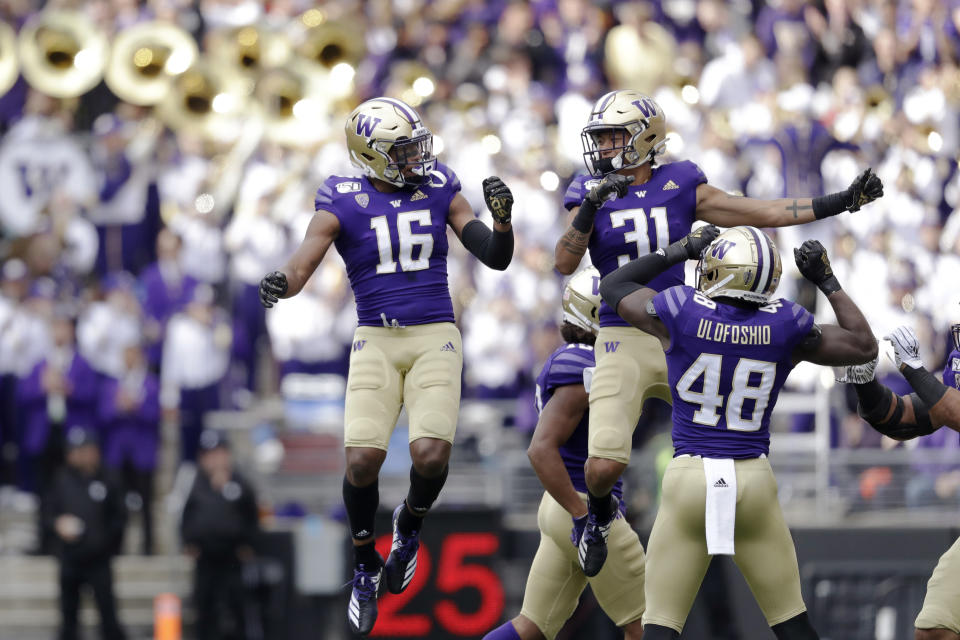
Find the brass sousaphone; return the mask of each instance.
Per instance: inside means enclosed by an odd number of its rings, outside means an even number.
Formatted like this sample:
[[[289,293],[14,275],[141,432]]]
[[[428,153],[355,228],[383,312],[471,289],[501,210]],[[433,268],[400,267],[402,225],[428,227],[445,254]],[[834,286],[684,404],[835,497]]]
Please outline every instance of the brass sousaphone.
[[[93,21],[80,12],[55,10],[42,12],[30,18],[21,29],[18,38],[18,51],[23,74],[29,84],[42,93],[57,98],[67,98],[82,95],[98,84],[102,78],[107,59],[109,47],[106,37],[99,31]]]
[[[13,86],[17,79],[19,70],[18,67],[18,59],[16,41],[16,35],[12,27],[8,23],[0,23],[0,96],[2,96]]]
[[[170,92],[174,79],[192,66],[198,58],[198,47],[192,36],[183,29],[172,23],[157,21],[147,21],[122,30],[115,39],[104,79],[113,93],[125,101],[137,105],[156,105]]]

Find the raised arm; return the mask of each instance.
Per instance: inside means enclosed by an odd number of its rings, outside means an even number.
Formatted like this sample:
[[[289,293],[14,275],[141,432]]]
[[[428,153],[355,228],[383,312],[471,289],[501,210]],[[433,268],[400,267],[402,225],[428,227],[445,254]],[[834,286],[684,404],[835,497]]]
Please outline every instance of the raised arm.
[[[656,315],[651,302],[658,292],[644,285],[668,268],[685,260],[698,258],[721,232],[713,224],[701,227],[665,248],[638,258],[612,272],[601,280],[600,291],[603,300],[630,324],[658,338],[665,349],[669,348],[670,336],[667,327]]]
[[[545,489],[574,519],[584,517],[587,511],[586,505],[577,493],[573,485],[560,454],[559,449],[570,437],[577,427],[589,405],[588,395],[582,385],[566,385],[557,388],[552,396],[542,410],[527,454],[533,468]]]
[[[816,364],[836,366],[862,364],[874,359],[878,351],[877,343],[866,319],[856,305],[842,289],[832,270],[825,248],[819,241],[808,240],[798,249],[794,249],[794,255],[798,268],[803,276],[818,286],[832,306],[839,325],[815,325],[806,339],[794,350],[793,357],[794,362],[805,360]]]
[[[483,180],[484,200],[494,219],[492,232],[483,222],[474,217],[473,210],[465,198],[458,193],[451,202],[448,217],[448,223],[463,245],[485,265],[496,270],[505,270],[512,260],[514,245],[511,220],[512,216],[513,197],[508,187],[496,175]]]
[[[883,195],[883,185],[879,178],[868,168],[856,178],[847,190],[815,198],[791,198],[764,200],[731,195],[722,190],[705,183],[697,186],[697,200],[696,217],[701,220],[724,227],[747,225],[759,227],[778,227],[802,224],[848,211],[852,212]]]
[[[595,216],[605,200],[614,197],[620,198],[626,195],[629,184],[633,181],[635,177],[612,173],[604,177],[599,184],[590,190],[580,206],[572,208],[567,230],[557,242],[555,248],[555,267],[562,274],[569,275],[576,271],[588,246]]]
[[[272,272],[262,279],[259,290],[261,302],[265,307],[270,308],[281,298],[289,298],[300,292],[323,259],[331,244],[336,238],[340,229],[339,221],[330,211],[318,210],[309,224],[304,239],[301,244],[281,270]]]

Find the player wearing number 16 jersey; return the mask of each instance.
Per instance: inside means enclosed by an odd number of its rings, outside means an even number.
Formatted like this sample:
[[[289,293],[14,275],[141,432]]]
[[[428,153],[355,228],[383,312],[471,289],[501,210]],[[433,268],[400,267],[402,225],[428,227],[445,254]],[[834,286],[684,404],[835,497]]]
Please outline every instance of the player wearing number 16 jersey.
[[[696,219],[729,228],[738,225],[777,227],[801,224],[847,211],[854,211],[882,195],[882,183],[868,168],[845,191],[817,198],[762,200],[733,196],[707,184],[707,178],[692,161],[655,164],[666,140],[666,122],[663,110],[654,100],[633,90],[612,91],[598,100],[582,133],[585,162],[590,175],[577,177],[567,189],[563,205],[572,213],[570,226],[555,248],[556,269],[565,274],[573,274],[586,250],[603,277],[625,263],[684,238]],[[633,430],[638,422],[644,401],[651,396],[671,402],[664,356],[656,339],[629,326],[606,304],[601,309],[597,352],[597,370],[590,395],[589,448],[586,476],[590,496],[588,524],[581,542],[584,573],[590,576],[598,574],[605,558],[605,534],[615,509],[609,493],[629,461]],[[678,264],[666,269],[648,284],[656,291],[683,284],[683,266]]]
[[[452,170],[436,161],[432,151],[432,135],[409,105],[385,96],[364,102],[351,113],[345,127],[351,161],[363,170],[363,177],[329,177],[316,193],[316,213],[299,248],[281,270],[267,275],[260,284],[261,300],[267,307],[300,291],[333,243],[344,261],[357,304],[358,324],[353,343],[346,390],[344,440],[347,462],[343,493],[355,550],[355,571],[347,618],[354,633],[367,634],[372,630],[377,614],[376,599],[383,575],[390,592],[401,593],[414,577],[422,522],[445,482],[459,408],[462,356],[461,337],[455,324],[446,271],[448,224],[468,250],[493,269],[504,270],[512,259],[511,192],[496,176],[483,180],[484,198],[494,220],[493,231],[475,217],[472,208],[460,193],[460,182]],[[402,405],[409,416],[410,488],[405,501],[394,510],[392,548],[385,565],[374,547],[374,517],[379,503],[378,474]]]
[[[810,313],[789,300],[770,300],[782,274],[779,253],[767,234],[753,227],[736,227],[721,234],[712,224],[696,230],[681,240],[631,262],[602,279],[600,289],[604,301],[626,321],[657,339],[666,355],[667,377],[673,403],[673,436],[675,456],[664,473],[661,504],[649,539],[645,589],[644,640],[678,638],[712,555],[732,555],[778,640],[812,640],[818,637],[806,617],[794,547],[777,500],[777,486],[766,457],[769,447],[769,420],[780,390],[793,367],[802,360],[828,365],[865,363],[876,356],[878,346],[862,313],[840,287],[821,244],[809,240],[794,252],[799,271],[825,293],[840,324],[816,326]],[[699,256],[697,289],[679,284],[657,292],[646,285],[670,268]]]

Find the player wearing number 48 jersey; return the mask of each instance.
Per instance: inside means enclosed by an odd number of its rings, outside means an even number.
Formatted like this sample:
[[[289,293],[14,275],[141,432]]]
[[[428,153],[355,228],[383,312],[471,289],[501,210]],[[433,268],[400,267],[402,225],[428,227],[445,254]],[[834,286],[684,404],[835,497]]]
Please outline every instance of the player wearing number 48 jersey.
[[[726,227],[741,225],[776,227],[801,224],[848,211],[854,211],[882,195],[882,183],[868,168],[845,191],[816,198],[761,200],[733,196],[707,184],[707,178],[692,161],[655,164],[667,140],[665,113],[653,99],[631,90],[609,92],[598,100],[582,133],[585,162],[590,175],[575,178],[565,194],[564,205],[571,213],[570,227],[556,245],[556,268],[563,274],[573,274],[586,250],[603,277],[628,261],[668,246],[688,234],[695,219]],[[605,551],[603,533],[615,510],[609,492],[629,462],[632,438],[644,401],[651,396],[671,402],[663,353],[656,339],[629,326],[607,304],[601,308],[597,355],[597,370],[590,398],[589,457],[585,476],[590,494],[589,520],[583,542],[584,572],[594,576],[601,568]],[[683,283],[683,266],[676,263],[647,284],[657,292]]]
[[[864,317],[834,278],[825,250],[817,241],[808,241],[793,252],[800,272],[824,291],[840,325],[816,326],[810,313],[789,300],[770,300],[782,274],[779,253],[767,234],[753,227],[737,227],[721,233],[712,224],[614,271],[601,281],[601,296],[623,319],[657,339],[665,352],[668,381],[673,403],[673,436],[675,455],[663,477],[662,500],[649,540],[645,591],[644,640],[678,638],[712,555],[732,555],[778,640],[811,640],[818,637],[806,617],[794,547],[777,500],[776,483],[766,458],[769,446],[769,420],[780,390],[793,367],[802,360],[829,365],[866,363],[877,355],[877,344]],[[697,289],[679,284],[657,292],[646,286],[667,270],[699,256]]]
[[[473,209],[460,193],[460,182],[452,170],[436,161],[432,151],[432,135],[412,108],[398,100],[383,97],[365,101],[350,114],[345,129],[351,161],[364,171],[361,177],[332,176],[316,191],[316,213],[299,248],[281,270],[267,275],[260,285],[261,300],[267,307],[300,291],[333,243],[344,261],[357,304],[358,322],[349,365],[344,416],[346,466],[343,493],[355,550],[355,571],[347,618],[354,633],[367,634],[372,630],[377,614],[376,600],[382,576],[391,592],[401,593],[414,577],[423,518],[439,494],[446,479],[459,408],[462,361],[461,337],[455,325],[447,278],[447,226],[451,227],[464,246],[489,267],[503,271],[512,259],[511,192],[498,177],[483,181],[484,198],[493,218],[493,230],[475,218]],[[392,548],[385,564],[374,548],[374,519],[379,500],[377,477],[402,405],[408,413],[411,460],[410,488],[405,501],[394,510]]]

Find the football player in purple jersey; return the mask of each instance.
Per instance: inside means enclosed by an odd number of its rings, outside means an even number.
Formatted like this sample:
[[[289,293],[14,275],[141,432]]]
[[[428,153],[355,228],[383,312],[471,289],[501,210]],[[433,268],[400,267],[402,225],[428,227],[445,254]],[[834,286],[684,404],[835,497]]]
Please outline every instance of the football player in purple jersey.
[[[624,90],[609,92],[598,100],[582,133],[585,163],[589,174],[575,178],[566,192],[563,206],[571,212],[570,225],[555,247],[555,266],[562,274],[574,273],[586,250],[603,277],[631,260],[666,247],[688,235],[695,219],[726,227],[741,225],[776,227],[800,224],[854,210],[882,196],[882,182],[869,168],[857,177],[847,190],[821,197],[763,200],[734,196],[707,184],[707,179],[694,162],[656,163],[666,141],[666,123],[663,109],[652,99],[636,91]],[[616,510],[610,495],[611,488],[630,460],[632,434],[646,398],[657,397],[670,403],[664,356],[657,340],[631,327],[606,304],[601,308],[596,377],[590,396],[590,427],[587,484],[590,492],[589,519],[582,541],[585,573],[595,576],[602,564],[605,528]],[[656,291],[683,284],[683,266],[676,263],[647,284]]]
[[[537,379],[536,402],[539,420],[527,454],[545,490],[538,512],[540,543],[527,578],[521,611],[516,617],[487,634],[483,640],[553,640],[576,608],[583,591],[589,583],[598,602],[613,622],[622,628],[627,640],[639,640],[642,634],[641,617],[644,610],[643,587],[645,561],[643,548],[636,534],[623,517],[614,520],[610,536],[611,560],[597,576],[589,578],[582,573],[577,556],[577,546],[587,515],[584,466],[587,456],[587,421],[589,377],[594,365],[593,346],[598,329],[599,293],[599,272],[591,266],[572,277],[564,289],[562,335],[566,343],[548,358]],[[620,499],[623,484],[619,480],[613,488],[614,495]]]
[[[940,382],[924,366],[919,354],[919,340],[911,327],[903,326],[886,337],[894,347],[896,365],[915,391],[908,396],[900,397],[873,377],[878,360],[862,365],[847,367],[839,381],[853,383],[858,397],[860,415],[879,432],[897,440],[907,440],[930,434],[943,426],[960,432],[960,378],[956,375],[960,368],[960,323],[951,326],[954,348],[949,357]],[[960,538],[941,557],[930,578],[922,608],[915,622],[915,640],[960,640]]]
[[[791,370],[800,360],[834,366],[866,363],[877,356],[877,343],[864,316],[839,285],[822,244],[809,240],[793,252],[801,274],[820,288],[834,310],[839,325],[817,325],[808,311],[792,301],[772,298],[781,276],[780,254],[769,236],[754,227],[739,226],[722,233],[710,224],[665,247],[630,262],[601,280],[601,293],[605,302],[631,325],[655,337],[665,352],[669,389],[672,396],[674,456],[663,477],[661,504],[648,543],[644,640],[678,638],[712,555],[732,555],[778,640],[811,640],[818,637],[808,619],[802,598],[795,550],[778,502],[776,482],[766,457],[769,449],[769,422],[778,394]],[[674,266],[699,257],[697,287],[671,285],[659,292],[646,285]]]
[[[353,342],[346,390],[344,439],[346,462],[343,494],[355,550],[355,571],[347,618],[354,633],[368,634],[377,618],[376,599],[381,578],[385,575],[388,590],[400,594],[413,579],[423,519],[444,485],[459,411],[462,352],[460,332],[456,329],[447,276],[447,226],[451,227],[464,246],[490,268],[505,270],[514,252],[511,219],[513,197],[508,187],[496,176],[483,181],[484,200],[493,217],[493,230],[476,218],[472,207],[460,193],[460,183],[454,171],[437,161],[432,151],[432,134],[409,104],[384,96],[365,101],[350,114],[345,129],[351,161],[363,171],[362,177],[330,176],[316,192],[315,213],[302,243],[283,268],[264,277],[259,290],[265,307],[299,293],[333,244],[343,259],[357,304],[358,326]],[[392,549],[385,563],[374,548],[374,518],[379,502],[378,475],[402,405],[408,413],[411,466],[408,497],[394,511]]]

